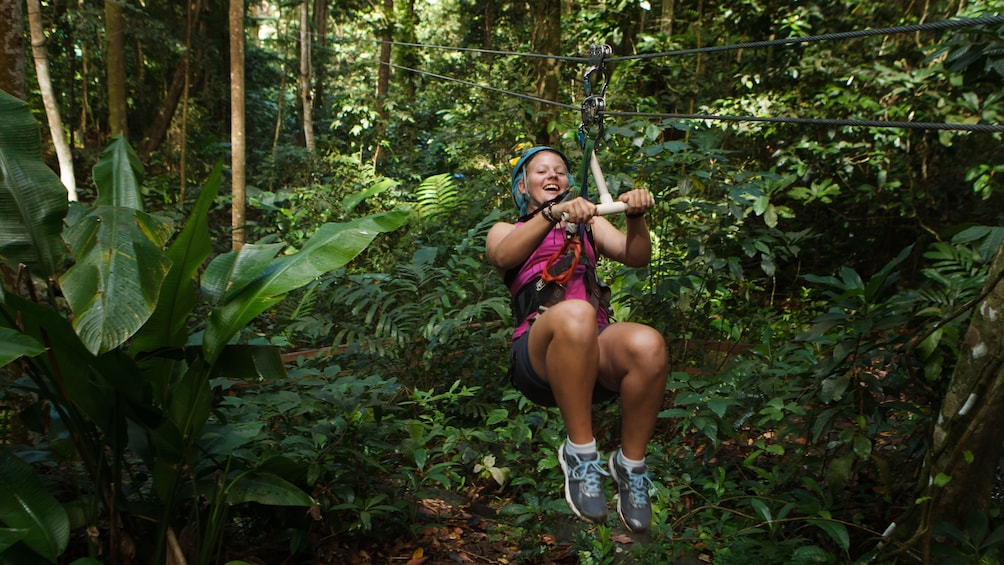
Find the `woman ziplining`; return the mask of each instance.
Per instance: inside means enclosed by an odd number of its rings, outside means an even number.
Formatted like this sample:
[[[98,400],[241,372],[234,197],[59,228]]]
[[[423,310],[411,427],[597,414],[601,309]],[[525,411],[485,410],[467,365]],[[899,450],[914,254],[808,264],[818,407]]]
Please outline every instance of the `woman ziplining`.
[[[651,526],[650,479],[644,457],[665,395],[667,371],[666,344],[661,334],[645,324],[612,321],[608,290],[596,274],[596,261],[601,255],[634,268],[648,264],[652,248],[644,213],[655,205],[652,195],[645,189],[628,190],[611,203],[601,179],[596,177],[604,201],[601,208],[586,198],[588,171],[599,172],[591,142],[585,144],[581,195],[571,199],[573,179],[567,157],[558,149],[541,146],[528,149],[513,167],[510,189],[521,218],[515,223],[499,222],[489,230],[486,244],[488,260],[503,274],[511,292],[515,321],[509,371],[511,383],[529,400],[544,407],[558,407],[568,435],[557,456],[564,474],[565,501],[577,516],[589,522],[604,523],[608,515],[602,477],[610,475],[617,486],[617,513],[631,532],[647,532]],[[622,418],[621,446],[604,466],[593,434],[592,405],[619,398]],[[624,211],[627,231],[621,231],[599,213]]]

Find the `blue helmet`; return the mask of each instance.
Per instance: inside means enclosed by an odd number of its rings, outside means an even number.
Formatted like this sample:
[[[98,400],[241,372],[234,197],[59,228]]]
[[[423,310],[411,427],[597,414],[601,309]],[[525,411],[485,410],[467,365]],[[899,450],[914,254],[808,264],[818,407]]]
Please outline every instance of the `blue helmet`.
[[[527,207],[528,203],[526,194],[519,192],[518,183],[524,179],[526,165],[534,155],[542,151],[550,151],[559,155],[565,163],[568,180],[568,187],[571,188],[574,183],[574,178],[567,158],[560,150],[545,146],[536,146],[527,150],[517,162],[512,172],[512,177],[511,187],[513,198],[521,216],[527,215]]]

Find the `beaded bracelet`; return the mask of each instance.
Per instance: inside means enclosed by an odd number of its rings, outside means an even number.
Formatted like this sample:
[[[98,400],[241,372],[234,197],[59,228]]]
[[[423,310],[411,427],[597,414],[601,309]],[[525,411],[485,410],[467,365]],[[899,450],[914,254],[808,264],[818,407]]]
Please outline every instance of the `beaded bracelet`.
[[[556,224],[559,220],[553,214],[553,203],[549,203],[546,207],[541,210],[541,216],[552,224]]]

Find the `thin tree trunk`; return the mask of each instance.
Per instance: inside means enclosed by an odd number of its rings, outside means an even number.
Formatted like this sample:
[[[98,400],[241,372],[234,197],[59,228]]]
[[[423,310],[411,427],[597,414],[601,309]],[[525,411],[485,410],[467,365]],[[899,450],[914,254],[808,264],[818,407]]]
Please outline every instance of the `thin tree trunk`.
[[[180,129],[179,189],[179,206],[184,206],[187,186],[187,130],[189,90],[190,86],[191,36],[196,14],[200,12],[199,8],[194,10],[191,0],[186,0],[186,26],[185,53],[183,58],[184,74],[184,81],[182,99],[182,111]],[[201,8],[201,0],[197,0],[197,5]]]
[[[492,38],[494,33],[494,28],[496,9],[496,5],[495,0],[486,0],[484,3],[484,26],[482,38],[482,49],[488,51],[493,50]],[[486,64],[491,65],[494,56],[490,53],[484,53],[482,57]]]
[[[273,132],[272,147],[272,157],[268,187],[269,190],[273,190],[276,175],[277,165],[277,153],[278,145],[282,128],[285,104],[286,81],[287,75],[287,61],[286,57],[289,50],[285,39],[281,39],[280,51],[282,55],[281,67],[284,71],[280,73],[280,83],[277,90],[276,105],[276,118]],[[287,33],[283,30],[282,25],[283,19],[280,17],[277,23],[280,38],[284,38],[288,37]]]
[[[158,149],[165,139],[184,92],[187,79],[187,55],[185,55],[176,68],[167,92],[153,120],[148,127],[142,141],[137,149],[137,153],[144,158]]]
[[[314,136],[312,111],[313,109],[311,83],[311,42],[310,31],[309,0],[302,0],[300,7],[300,67],[299,82],[302,111],[302,120],[305,146],[308,151],[312,153],[316,150]]]
[[[328,5],[327,0],[314,0],[313,9],[313,21],[314,37],[313,44],[319,47],[322,53],[326,52],[327,47],[328,19]],[[317,51],[312,49],[313,75],[313,115],[321,115],[326,95],[326,70],[325,57],[320,61],[313,61]]]
[[[181,172],[182,181],[180,201],[184,202],[185,164],[185,138],[187,126],[187,109],[188,93],[191,77],[190,71],[191,51],[191,35],[195,20],[202,11],[202,0],[194,0],[194,3],[186,0],[186,28],[185,51],[175,70],[167,92],[153,121],[147,129],[137,151],[140,156],[145,157],[159,148],[165,140],[178,108],[179,103],[183,106],[182,111]]]
[[[89,125],[95,122],[92,109],[89,102],[90,91],[89,86],[91,80],[90,65],[88,64],[90,51],[86,42],[80,42],[79,46],[80,52],[80,83],[81,87],[80,100],[80,113],[76,131],[76,136],[80,145],[85,147],[88,143],[88,139]],[[85,9],[85,0],[77,0],[77,8],[81,10]]]
[[[106,81],[109,111],[109,132],[111,136],[122,135],[128,138],[125,58],[124,43],[124,18],[122,5],[119,0],[105,0],[104,6],[105,10],[106,72]]]
[[[245,221],[246,143],[245,134],[245,92],[244,45],[245,41],[244,26],[244,0],[229,0],[230,85],[231,117],[231,149],[232,153],[231,172],[232,194],[232,248],[238,252],[246,242]]]
[[[533,52],[548,55],[560,55],[561,37],[561,0],[542,0],[533,11],[534,17],[531,39]],[[541,58],[534,61],[535,95],[543,100],[556,101],[559,93],[561,64],[559,59]],[[535,117],[536,129],[534,136],[537,144],[556,145],[559,138],[559,131],[548,132],[548,127],[551,117],[541,103],[535,103]]]
[[[25,78],[25,50],[23,33],[24,27],[24,14],[21,0],[0,0],[0,88],[9,94],[26,101]]]
[[[667,36],[671,36],[673,32],[674,13],[675,5],[675,0],[662,0],[661,7],[661,17],[659,21],[659,31]]]
[[[394,0],[383,0],[383,29],[381,33],[381,45],[376,98],[378,109],[379,122],[372,161],[372,164],[375,170],[382,156],[383,150],[383,140],[389,115],[387,108],[386,101],[389,91],[390,78],[391,46],[393,40]]]
[[[71,149],[64,133],[59,104],[54,91],[49,72],[47,42],[41,25],[41,9],[39,0],[27,0],[27,8],[33,55],[36,69],[36,73],[47,117],[51,137],[57,156],[60,168],[60,178],[67,191],[68,200],[77,201],[77,194]]]

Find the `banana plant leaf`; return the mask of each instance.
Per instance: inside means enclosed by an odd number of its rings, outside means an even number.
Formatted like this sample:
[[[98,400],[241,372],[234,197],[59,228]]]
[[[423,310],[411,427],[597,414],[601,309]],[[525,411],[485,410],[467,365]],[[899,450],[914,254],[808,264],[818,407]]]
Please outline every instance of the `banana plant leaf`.
[[[143,178],[143,168],[138,156],[123,136],[119,135],[114,137],[102,153],[100,158],[93,168],[93,178],[98,191],[96,205],[119,206],[136,210],[143,210],[141,186]]]
[[[148,320],[157,306],[160,289],[171,263],[162,250],[174,231],[174,226],[169,222],[142,211],[142,167],[134,151],[123,137],[117,135],[106,148],[94,169],[94,180],[99,192],[95,207],[74,206],[69,213],[69,226],[64,235],[77,262],[60,278],[63,289],[74,315],[74,327],[89,351],[97,355],[115,349],[136,333]]]
[[[0,327],[0,368],[23,356],[33,357],[40,354],[45,351],[45,347],[37,341],[12,328]]]
[[[47,277],[56,273],[66,255],[61,235],[68,207],[67,194],[58,177],[41,159],[39,124],[31,115],[28,104],[0,90],[0,154],[0,259],[13,266],[24,262],[33,274]]]
[[[219,191],[222,172],[222,163],[217,163],[206,182],[181,232],[177,235],[166,253],[171,265],[160,290],[160,296],[155,309],[147,322],[133,338],[132,347],[134,351],[149,351],[159,348],[184,346],[188,341],[187,321],[196,303],[196,291],[193,282],[196,278],[199,270],[211,253],[208,216]]]
[[[144,325],[156,307],[160,290],[171,263],[162,250],[173,230],[170,224],[144,212],[121,206],[97,206],[81,217],[66,230],[66,236],[77,262],[59,280],[74,315],[73,326],[88,350],[95,354],[111,351],[122,344]]]
[[[409,212],[395,211],[358,219],[347,223],[331,223],[323,225],[298,253],[274,259],[274,254],[278,252],[279,246],[246,245],[240,252],[233,252],[217,257],[203,275],[204,285],[223,298],[210,314],[203,344],[205,358],[211,366],[216,361],[227,342],[256,316],[283,298],[286,293],[301,287],[327,272],[344,266],[369,245],[378,234],[396,230],[408,220]]]
[[[7,449],[0,449],[0,522],[13,529],[25,531],[22,542],[47,561],[55,563],[57,558],[66,550],[69,542],[69,520],[65,511],[55,498],[46,490],[40,479],[32,468]]]

